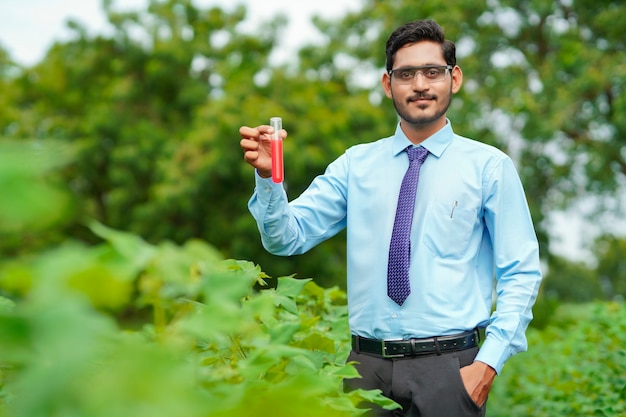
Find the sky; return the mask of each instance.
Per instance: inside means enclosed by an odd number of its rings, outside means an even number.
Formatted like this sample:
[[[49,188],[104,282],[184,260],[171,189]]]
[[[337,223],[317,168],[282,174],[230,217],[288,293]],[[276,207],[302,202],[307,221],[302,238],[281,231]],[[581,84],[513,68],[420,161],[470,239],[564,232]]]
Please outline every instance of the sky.
[[[0,0],[0,45],[9,52],[12,59],[23,65],[32,65],[42,59],[45,53],[54,41],[67,39],[69,33],[65,26],[68,18],[76,19],[94,33],[106,32],[107,25],[101,5],[101,0]],[[319,15],[327,18],[340,16],[351,10],[357,10],[361,4],[361,0],[316,0],[312,1],[280,0],[194,0],[197,6],[218,6],[230,11],[238,4],[245,4],[248,9],[248,17],[250,24],[255,26],[261,21],[265,21],[282,12],[289,17],[289,26],[284,37],[284,47],[295,48],[300,44],[313,38],[316,33],[310,21],[312,15]],[[114,0],[115,8],[128,9],[144,8],[147,0]]]

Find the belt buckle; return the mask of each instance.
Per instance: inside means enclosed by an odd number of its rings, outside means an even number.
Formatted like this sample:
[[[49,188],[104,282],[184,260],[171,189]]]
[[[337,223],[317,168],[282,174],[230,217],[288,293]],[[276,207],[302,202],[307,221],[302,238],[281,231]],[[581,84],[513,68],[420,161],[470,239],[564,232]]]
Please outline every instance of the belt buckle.
[[[381,353],[382,357],[387,359],[390,358],[400,358],[405,357],[406,353],[392,354],[387,354],[387,348],[386,343],[388,342],[401,341],[404,339],[396,339],[392,340],[381,340],[381,348],[382,346]]]

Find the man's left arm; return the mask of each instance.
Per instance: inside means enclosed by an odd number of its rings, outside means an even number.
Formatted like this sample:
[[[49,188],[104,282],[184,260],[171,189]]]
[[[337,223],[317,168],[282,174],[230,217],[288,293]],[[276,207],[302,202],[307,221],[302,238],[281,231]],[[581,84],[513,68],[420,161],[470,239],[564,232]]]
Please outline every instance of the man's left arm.
[[[487,197],[485,201],[484,220],[492,241],[496,281],[496,306],[486,330],[486,338],[473,364],[463,369],[462,374],[465,385],[475,402],[480,405],[484,403],[496,374],[500,373],[505,361],[515,354],[526,350],[527,344],[525,332],[532,318],[532,307],[536,299],[542,277],[540,265],[538,243],[522,184],[513,163],[509,158],[504,158],[494,170],[484,192]]]

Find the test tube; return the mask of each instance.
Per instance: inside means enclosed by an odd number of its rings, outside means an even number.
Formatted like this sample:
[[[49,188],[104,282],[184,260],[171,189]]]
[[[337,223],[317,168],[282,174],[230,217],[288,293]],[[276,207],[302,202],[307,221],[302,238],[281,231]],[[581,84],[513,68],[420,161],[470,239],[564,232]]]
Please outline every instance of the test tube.
[[[283,182],[284,173],[283,156],[283,142],[280,134],[282,129],[282,121],[281,117],[270,117],[270,126],[274,129],[271,141],[272,171],[272,179],[275,183],[279,183]]]

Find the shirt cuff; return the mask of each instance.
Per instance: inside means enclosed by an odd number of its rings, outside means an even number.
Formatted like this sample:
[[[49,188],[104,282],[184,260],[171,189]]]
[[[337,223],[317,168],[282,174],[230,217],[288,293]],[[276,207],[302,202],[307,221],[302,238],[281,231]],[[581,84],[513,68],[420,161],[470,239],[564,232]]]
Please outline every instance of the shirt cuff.
[[[500,374],[505,362],[513,355],[512,349],[507,346],[507,345],[500,342],[493,337],[487,337],[480,349],[474,361],[479,361],[485,363],[494,369],[498,375]]]
[[[255,169],[255,180],[256,192],[258,199],[262,202],[267,204],[276,198],[276,196],[283,194],[283,183],[276,183],[270,178],[262,178]]]

